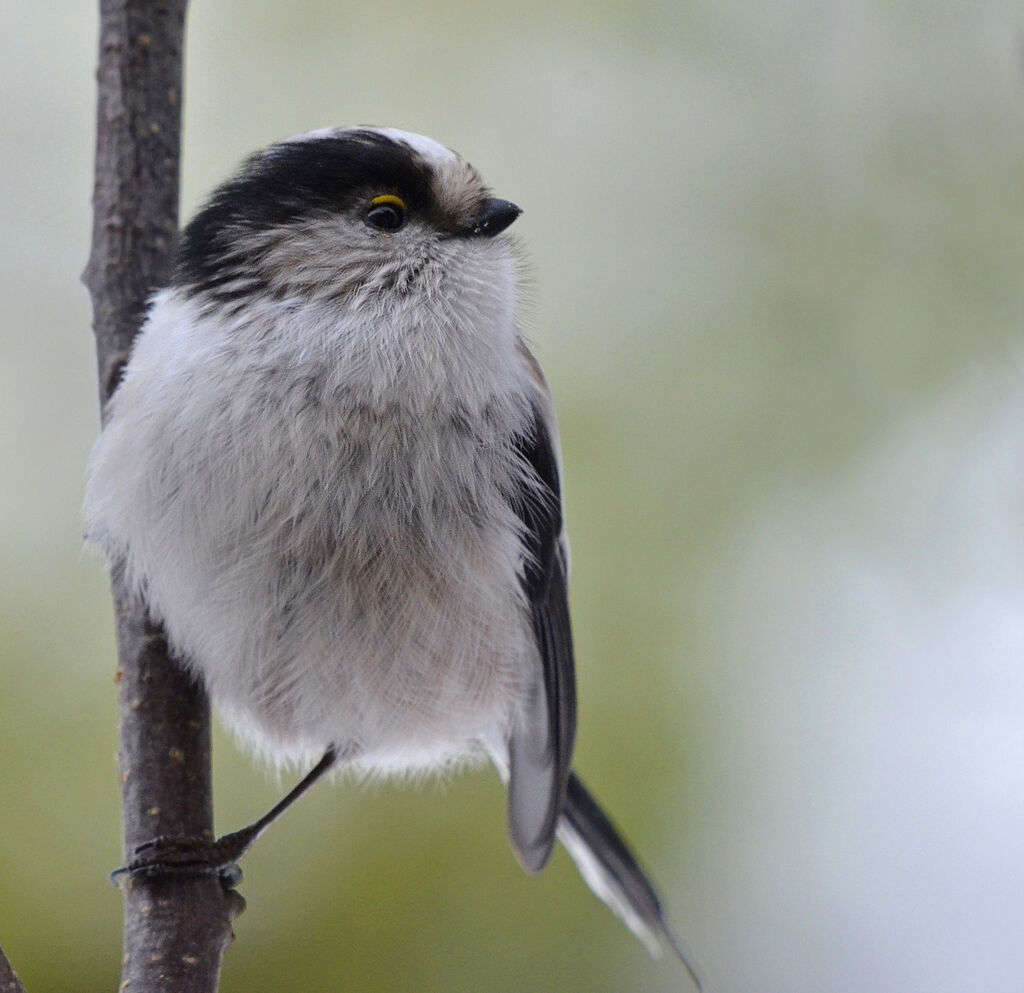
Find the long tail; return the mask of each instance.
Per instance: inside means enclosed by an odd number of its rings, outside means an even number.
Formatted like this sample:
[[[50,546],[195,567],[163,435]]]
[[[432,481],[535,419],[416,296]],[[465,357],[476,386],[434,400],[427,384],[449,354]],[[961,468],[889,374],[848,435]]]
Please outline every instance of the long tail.
[[[558,836],[576,863],[586,883],[644,943],[653,955],[659,955],[664,943],[673,950],[685,967],[698,991],[704,990],[702,981],[690,955],[670,926],[656,891],[616,828],[574,772],[569,778],[564,809],[558,828]]]

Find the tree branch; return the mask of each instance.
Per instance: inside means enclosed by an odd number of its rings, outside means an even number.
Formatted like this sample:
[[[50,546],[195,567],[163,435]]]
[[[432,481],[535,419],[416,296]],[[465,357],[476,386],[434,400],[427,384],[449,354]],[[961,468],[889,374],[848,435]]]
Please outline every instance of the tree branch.
[[[168,282],[178,209],[183,41],[187,0],[100,0],[97,140],[92,251],[83,279],[92,296],[101,406],[113,393],[144,314],[148,295]],[[158,836],[213,838],[209,706],[204,692],[169,657],[163,631],[147,617],[143,603],[131,596],[116,568],[112,579],[119,659],[122,803],[126,862],[139,845]],[[231,921],[240,908],[241,898],[225,891],[216,877],[132,880],[125,884],[125,942],[122,987],[140,993],[165,990],[216,991],[223,952],[231,938]]]
[[[0,993],[26,993],[25,988],[13,968],[1,946],[0,948]]]

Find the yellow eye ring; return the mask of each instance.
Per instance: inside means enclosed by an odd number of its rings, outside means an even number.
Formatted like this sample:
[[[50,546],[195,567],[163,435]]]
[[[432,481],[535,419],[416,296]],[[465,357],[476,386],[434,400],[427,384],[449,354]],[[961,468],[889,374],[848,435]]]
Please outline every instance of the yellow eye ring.
[[[383,232],[393,232],[398,230],[405,224],[407,208],[405,202],[398,196],[391,194],[384,194],[371,199],[370,205],[364,216],[365,222],[372,227]]]
[[[374,197],[370,203],[370,207],[376,207],[382,205],[391,205],[403,211],[407,209],[405,202],[398,196],[390,194],[385,194]]]

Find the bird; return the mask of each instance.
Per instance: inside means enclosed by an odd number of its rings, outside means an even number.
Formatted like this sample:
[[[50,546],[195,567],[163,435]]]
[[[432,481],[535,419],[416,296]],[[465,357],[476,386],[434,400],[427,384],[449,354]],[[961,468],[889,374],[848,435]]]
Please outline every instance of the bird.
[[[572,768],[577,713],[560,443],[550,389],[519,328],[521,248],[506,232],[522,210],[494,194],[468,160],[432,139],[396,128],[329,127],[280,141],[253,154],[213,192],[180,234],[171,282],[153,295],[89,461],[84,511],[89,537],[165,630],[173,656],[204,685],[226,725],[258,755],[282,766],[317,765],[265,818],[198,851],[162,838],[140,847],[124,871],[139,875],[227,869],[280,813],[330,769],[382,776],[437,771],[490,759],[507,785],[507,821],[512,846],[525,871],[540,872],[559,838],[592,889],[652,951],[673,949],[700,989],[698,970],[671,926],[659,895],[627,844]]]

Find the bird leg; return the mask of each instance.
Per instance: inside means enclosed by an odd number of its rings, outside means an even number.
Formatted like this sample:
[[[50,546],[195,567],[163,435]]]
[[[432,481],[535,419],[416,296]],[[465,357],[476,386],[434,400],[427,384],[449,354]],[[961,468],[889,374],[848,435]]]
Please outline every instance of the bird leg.
[[[131,879],[150,879],[174,876],[190,876],[219,875],[227,888],[235,887],[242,879],[238,862],[267,827],[289,808],[335,765],[339,757],[337,749],[331,746],[311,770],[294,788],[263,816],[245,827],[216,839],[158,837],[135,848],[131,861],[111,874],[111,882],[119,883],[125,876]]]

